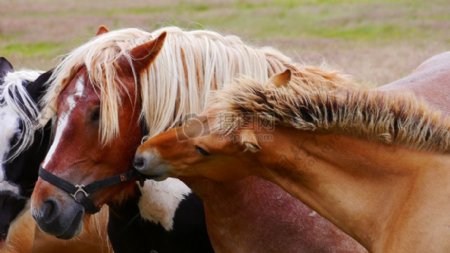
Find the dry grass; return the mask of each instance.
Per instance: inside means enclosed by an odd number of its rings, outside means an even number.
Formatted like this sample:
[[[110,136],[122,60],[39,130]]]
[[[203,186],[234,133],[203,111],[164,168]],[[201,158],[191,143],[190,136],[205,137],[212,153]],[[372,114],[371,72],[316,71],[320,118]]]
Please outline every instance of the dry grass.
[[[105,24],[112,29],[128,27],[138,27],[149,31],[164,25],[176,25],[188,28],[204,28],[239,35],[254,45],[268,45],[276,47],[300,61],[312,64],[326,63],[353,75],[367,84],[378,85],[394,80],[409,72],[425,59],[437,53],[448,50],[450,45],[450,2],[445,0],[422,1],[418,0],[377,1],[373,0],[320,0],[236,1],[224,0],[202,1],[170,1],[142,0],[129,1],[81,0],[76,1],[44,0],[0,0],[0,55],[7,57],[18,67],[46,69],[52,67],[57,61],[57,57],[91,38],[99,24]]]

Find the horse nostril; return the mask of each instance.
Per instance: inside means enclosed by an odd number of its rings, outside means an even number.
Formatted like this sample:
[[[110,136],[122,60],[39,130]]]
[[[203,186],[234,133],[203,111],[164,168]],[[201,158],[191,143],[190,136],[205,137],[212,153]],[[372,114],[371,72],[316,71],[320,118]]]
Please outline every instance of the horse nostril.
[[[53,217],[55,217],[58,213],[58,206],[57,201],[49,199],[51,200],[47,200],[43,203],[41,211],[42,211],[42,216],[45,220],[50,221],[51,221]]]
[[[142,169],[144,166],[145,161],[143,157],[139,155],[136,155],[134,159],[133,164],[134,168],[140,170],[138,169]]]

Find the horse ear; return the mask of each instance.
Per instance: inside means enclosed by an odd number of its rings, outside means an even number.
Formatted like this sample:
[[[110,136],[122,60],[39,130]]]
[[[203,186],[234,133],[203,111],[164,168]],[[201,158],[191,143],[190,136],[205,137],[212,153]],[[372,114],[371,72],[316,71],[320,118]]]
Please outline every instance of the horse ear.
[[[258,142],[257,137],[254,131],[249,129],[244,129],[239,132],[240,138],[241,143],[244,148],[244,152],[247,151],[251,151],[249,152],[255,153],[261,150],[261,147]]]
[[[109,32],[109,30],[106,26],[102,25],[100,25],[96,33],[96,36],[98,36],[105,33]]]
[[[132,49],[131,49],[130,53],[135,69],[139,71],[149,66],[154,60],[162,48],[167,34],[166,32],[163,32],[155,39],[147,42]]]
[[[270,78],[270,83],[272,83],[277,87],[287,86],[291,79],[291,70],[288,69],[284,71],[284,72],[276,74]]]
[[[13,67],[11,63],[5,58],[4,57],[0,57],[0,80],[3,80],[7,73],[11,72],[13,71]]]

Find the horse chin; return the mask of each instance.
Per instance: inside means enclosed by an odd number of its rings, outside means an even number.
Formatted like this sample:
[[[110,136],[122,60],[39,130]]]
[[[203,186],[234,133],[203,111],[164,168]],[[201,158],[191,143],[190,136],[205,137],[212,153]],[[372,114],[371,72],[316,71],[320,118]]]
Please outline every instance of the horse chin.
[[[146,168],[141,168],[137,169],[139,172],[147,178],[150,179],[157,181],[162,181],[168,178],[168,173],[170,170],[169,165],[165,164],[157,164],[159,165],[144,167]]]
[[[66,240],[71,239],[75,237],[80,234],[83,228],[83,222],[82,215],[80,218],[76,217],[74,219],[70,225],[68,227],[63,233],[56,236],[57,238]]]

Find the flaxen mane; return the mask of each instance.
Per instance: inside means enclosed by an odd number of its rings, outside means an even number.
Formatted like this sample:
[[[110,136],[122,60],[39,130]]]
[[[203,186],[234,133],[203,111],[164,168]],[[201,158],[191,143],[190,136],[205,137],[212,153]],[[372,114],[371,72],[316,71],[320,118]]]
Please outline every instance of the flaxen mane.
[[[207,112],[222,113],[227,117],[227,121],[217,121],[213,129],[222,134],[229,134],[240,127],[248,124],[249,115],[256,118],[265,125],[280,124],[307,131],[316,131],[343,134],[380,141],[387,144],[401,145],[421,150],[436,151],[446,153],[450,152],[450,119],[442,117],[440,112],[429,108],[426,104],[412,95],[396,94],[389,94],[374,90],[365,90],[353,88],[332,89],[320,84],[314,85],[306,84],[301,80],[294,77],[287,87],[278,88],[273,85],[263,85],[259,82],[252,79],[241,78],[230,88],[217,92]]]
[[[117,67],[115,61],[120,57],[126,57],[131,62],[129,50],[156,37],[164,31],[168,34],[160,53],[146,71],[140,74],[140,82],[142,102],[142,115],[146,121],[151,136],[163,131],[181,121],[186,115],[201,112],[205,105],[209,92],[226,86],[238,75],[248,75],[263,83],[273,74],[287,68],[295,70],[299,73],[303,72],[303,67],[296,65],[287,57],[275,50],[268,48],[255,48],[245,45],[237,36],[225,36],[209,31],[184,31],[175,27],[166,27],[150,33],[137,29],[126,29],[109,32],[96,37],[67,55],[54,72],[49,90],[45,99],[46,110],[43,116],[43,122],[54,116],[56,99],[67,84],[67,80],[82,66],[86,66],[91,82],[100,90],[101,106],[100,136],[103,143],[110,141],[118,135],[118,113],[121,100],[119,92],[125,88],[117,77]],[[331,78],[346,78],[333,72],[317,71],[316,73],[308,72],[304,75],[313,74],[319,76],[324,80]]]

